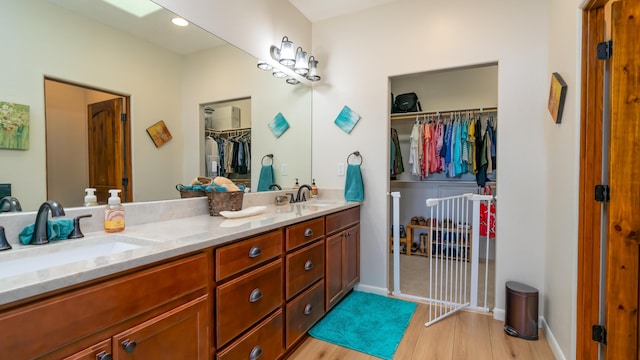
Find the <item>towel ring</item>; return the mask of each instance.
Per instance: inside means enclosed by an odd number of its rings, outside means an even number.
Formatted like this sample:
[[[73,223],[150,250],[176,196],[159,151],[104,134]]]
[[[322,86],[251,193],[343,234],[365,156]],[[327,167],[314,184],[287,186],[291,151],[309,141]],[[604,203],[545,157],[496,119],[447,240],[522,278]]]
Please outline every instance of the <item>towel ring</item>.
[[[362,165],[363,161],[363,157],[361,155],[359,151],[355,151],[349,155],[347,159],[347,164],[349,164],[350,157],[353,155],[360,158],[360,162],[359,165]]]
[[[273,164],[273,154],[268,154],[264,156],[263,157],[261,160],[261,165],[265,166],[264,165],[264,162],[265,158],[270,158],[271,160],[271,164]]]

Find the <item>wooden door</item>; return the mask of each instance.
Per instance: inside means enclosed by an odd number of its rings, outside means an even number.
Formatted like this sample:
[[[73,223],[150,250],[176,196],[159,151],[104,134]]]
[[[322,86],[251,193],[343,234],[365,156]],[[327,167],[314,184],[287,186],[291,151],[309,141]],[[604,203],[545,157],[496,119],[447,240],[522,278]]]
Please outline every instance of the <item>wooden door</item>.
[[[610,70],[611,78],[610,92],[611,124],[609,167],[611,192],[609,208],[606,292],[606,322],[607,336],[606,359],[638,359],[639,352],[638,339],[639,281],[640,243],[640,165],[637,160],[640,153],[640,3],[636,0],[625,0],[612,3],[612,17],[611,15],[613,51]]]
[[[114,356],[115,360],[134,359],[183,359],[204,360],[209,358],[209,351],[207,338],[208,332],[207,300],[206,295],[190,302],[113,337]]]
[[[120,195],[123,201],[131,201],[129,186],[125,186],[128,182],[128,175],[130,167],[130,154],[127,137],[126,124],[121,121],[121,116],[123,108],[122,97],[88,105],[89,116],[88,123],[88,130],[89,186],[96,189],[96,196],[99,203],[104,204],[109,196],[108,189],[122,189]]]

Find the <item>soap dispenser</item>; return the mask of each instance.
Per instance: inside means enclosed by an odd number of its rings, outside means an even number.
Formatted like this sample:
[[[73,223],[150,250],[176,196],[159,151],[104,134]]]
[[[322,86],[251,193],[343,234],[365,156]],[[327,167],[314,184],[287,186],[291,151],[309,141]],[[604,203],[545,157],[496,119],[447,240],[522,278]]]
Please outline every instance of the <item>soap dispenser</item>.
[[[312,179],[311,190],[312,197],[316,198],[317,196],[318,198],[318,188],[315,182],[315,179]]]
[[[97,200],[95,193],[96,189],[94,188],[86,188],[85,190],[86,194],[84,198],[84,206],[94,206],[98,205]]]
[[[296,178],[295,181],[295,183],[293,187],[291,188],[294,189],[299,189],[300,185],[299,184],[298,178]]]
[[[125,219],[124,208],[118,195],[121,190],[117,189],[111,189],[109,191],[111,195],[108,199],[108,204],[105,208],[105,213],[104,230],[107,232],[119,232],[124,230],[125,226]]]

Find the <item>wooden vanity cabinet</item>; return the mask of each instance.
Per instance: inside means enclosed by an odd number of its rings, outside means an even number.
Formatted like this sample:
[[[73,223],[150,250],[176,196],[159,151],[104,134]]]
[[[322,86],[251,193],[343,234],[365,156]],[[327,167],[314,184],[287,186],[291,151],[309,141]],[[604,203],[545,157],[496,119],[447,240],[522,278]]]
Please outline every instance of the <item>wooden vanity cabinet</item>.
[[[326,311],[328,311],[353,288],[359,279],[360,259],[360,250],[359,207],[357,207],[326,216],[326,257],[325,290]]]
[[[285,231],[286,236],[285,295],[286,303],[285,316],[286,321],[285,334],[285,347],[289,349],[325,314],[324,307],[324,281],[325,265],[324,234],[325,218],[321,217],[287,227]]]
[[[208,338],[209,320],[208,278],[209,260],[206,253],[194,255],[93,284],[29,303],[0,313],[0,348],[1,357],[9,359],[59,359],[67,357],[71,359],[99,359],[98,354],[111,355],[116,359],[153,358],[136,355],[152,353],[160,346],[165,353],[164,358],[180,358],[183,353],[193,354],[192,359],[207,359],[210,351]],[[120,334],[127,334],[127,339],[140,345],[130,354],[116,355],[125,340]],[[189,333],[190,341],[185,340],[185,332]]]

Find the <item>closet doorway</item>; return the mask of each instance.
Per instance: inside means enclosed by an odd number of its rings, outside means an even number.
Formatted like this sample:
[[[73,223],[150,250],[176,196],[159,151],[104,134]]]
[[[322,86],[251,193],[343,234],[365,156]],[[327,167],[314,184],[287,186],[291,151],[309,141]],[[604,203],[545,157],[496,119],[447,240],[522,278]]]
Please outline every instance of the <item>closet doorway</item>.
[[[415,93],[420,104],[416,111],[406,112],[392,112],[390,116],[390,139],[391,143],[389,191],[400,193],[399,222],[401,239],[398,269],[400,293],[410,297],[427,298],[429,294],[429,258],[442,258],[446,244],[425,244],[431,223],[436,220],[439,225],[452,221],[454,216],[445,214],[433,219],[426,205],[426,199],[453,197],[464,194],[495,194],[497,187],[497,153],[496,138],[498,127],[498,63],[491,63],[405,75],[390,78],[390,90],[393,100],[402,94]],[[491,237],[479,236],[479,263],[478,306],[491,310],[495,305],[495,234]],[[393,232],[393,209],[390,205],[389,289],[394,289],[394,255],[391,247]],[[471,222],[455,215],[455,226],[462,226],[470,230]],[[461,249],[457,247],[448,249],[447,257]],[[488,148],[483,148],[485,136],[489,139]],[[465,207],[465,211],[471,216],[472,207]],[[480,149],[484,149],[485,155],[480,160]],[[472,266],[463,267],[470,274]]]
[[[57,200],[66,207],[74,207],[83,206],[84,188],[97,188],[96,196],[100,204],[106,204],[109,194],[108,189],[120,189],[122,202],[129,202],[133,200],[132,179],[130,121],[128,117],[130,104],[130,96],[50,78],[45,78],[45,114],[47,181],[47,198]]]

